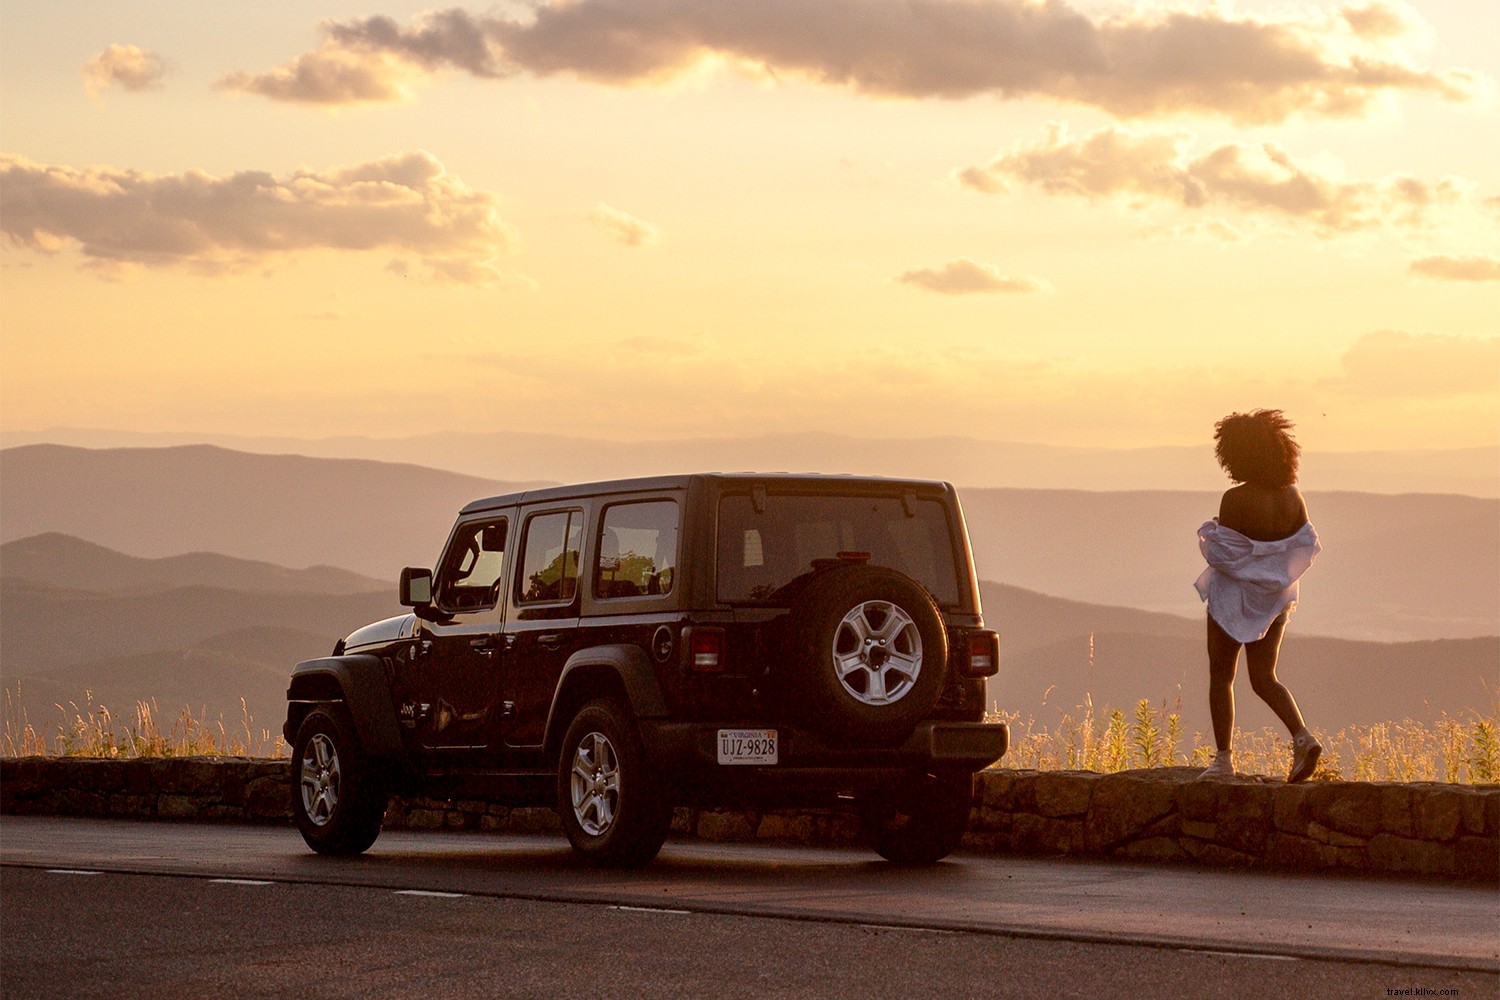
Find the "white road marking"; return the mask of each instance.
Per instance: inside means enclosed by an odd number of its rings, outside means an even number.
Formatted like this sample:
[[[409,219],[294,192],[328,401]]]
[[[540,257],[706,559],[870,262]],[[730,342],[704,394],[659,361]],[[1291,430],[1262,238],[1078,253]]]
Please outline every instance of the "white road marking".
[[[955,935],[963,932],[941,928],[926,928],[910,926],[887,925],[868,923],[855,924],[858,928],[884,932],[900,932],[942,935]]]
[[[210,883],[233,885],[256,886],[263,886],[277,884],[272,881],[248,879],[222,878],[209,879]]]
[[[467,894],[461,893],[419,890],[395,890],[393,894],[420,897],[443,898],[463,898]]]
[[[692,911],[688,910],[626,905],[611,905],[607,908],[618,911],[681,915],[691,915]]]
[[[102,871],[88,870],[66,869],[46,869],[47,873],[63,875],[94,876],[102,874]]]

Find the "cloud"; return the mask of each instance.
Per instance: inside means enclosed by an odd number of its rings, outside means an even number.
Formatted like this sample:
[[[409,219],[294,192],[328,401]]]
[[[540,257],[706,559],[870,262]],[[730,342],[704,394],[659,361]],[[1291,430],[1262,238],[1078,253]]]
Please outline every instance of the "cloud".
[[[659,242],[660,236],[659,230],[651,224],[622,211],[600,202],[590,213],[590,219],[619,243],[626,246],[639,248],[652,246]]]
[[[1396,331],[1369,333],[1357,340],[1341,359],[1344,377],[1329,384],[1349,394],[1391,397],[1435,397],[1477,394],[1500,395],[1500,337],[1474,337],[1414,334]]]
[[[435,277],[466,283],[492,283],[500,279],[490,260],[516,243],[515,231],[499,217],[496,196],[472,189],[429,154],[419,150],[320,173],[303,170],[281,179],[258,171],[216,176],[199,171],[155,176],[111,167],[76,168],[44,165],[13,156],[0,156],[0,230],[15,244],[45,253],[76,244],[92,264],[106,269],[129,265],[187,268],[212,275],[263,266],[305,251],[383,251],[415,254]]]
[[[1440,280],[1479,282],[1500,281],[1500,258],[1485,256],[1452,256],[1438,255],[1419,259],[1410,264],[1410,272],[1415,275]]]
[[[1297,161],[1277,144],[1225,143],[1201,153],[1192,152],[1192,137],[1181,133],[1139,133],[1110,125],[1080,137],[1071,136],[1064,124],[1052,123],[1041,141],[1020,143],[985,166],[962,169],[957,175],[960,184],[982,193],[1002,193],[1021,183],[1048,193],[1094,199],[1123,197],[1137,204],[1164,203],[1194,209],[1216,206],[1302,221],[1326,232],[1346,232],[1394,224],[1424,224],[1435,210],[1472,201],[1471,185],[1456,177],[1430,181],[1399,174],[1377,179],[1345,180],[1330,169]]]
[[[983,94],[1003,98],[1041,97],[1096,107],[1121,117],[1153,117],[1187,112],[1220,116],[1247,123],[1279,122],[1299,112],[1332,117],[1357,117],[1382,95],[1408,91],[1464,101],[1489,85],[1487,78],[1463,69],[1435,71],[1416,66],[1407,50],[1420,42],[1427,26],[1400,0],[1372,0],[1333,11],[1311,10],[1256,17],[1213,6],[1198,10],[1133,7],[1094,20],[1060,0],[666,0],[558,0],[536,3],[527,21],[451,8],[420,16],[405,28],[387,16],[322,22],[318,48],[266,73],[236,73],[220,85],[281,100],[331,104],[400,100],[410,80],[447,70],[487,79],[565,74],[617,87],[669,81],[711,59],[774,77],[791,76],[876,97],[963,99]]]
[[[983,293],[1032,293],[1050,290],[1046,282],[1035,278],[1006,276],[990,265],[979,263],[967,258],[961,258],[934,268],[922,268],[907,271],[893,279],[898,283],[948,295]]]
[[[97,96],[109,88],[117,86],[125,90],[135,92],[159,88],[166,73],[165,64],[159,56],[133,45],[112,44],[88,60],[80,70],[90,96]]]

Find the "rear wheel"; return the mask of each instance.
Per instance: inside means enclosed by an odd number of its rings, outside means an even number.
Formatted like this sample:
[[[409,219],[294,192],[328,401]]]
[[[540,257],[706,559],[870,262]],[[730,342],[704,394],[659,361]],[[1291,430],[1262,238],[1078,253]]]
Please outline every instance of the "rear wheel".
[[[370,847],[379,835],[388,799],[387,789],[360,750],[348,720],[341,712],[319,709],[310,712],[299,727],[293,746],[292,794],[295,823],[308,845],[318,853],[334,855],[357,855]]]
[[[652,861],[665,841],[671,822],[671,804],[659,781],[652,775],[633,720],[616,701],[603,699],[588,703],[575,716],[564,739],[558,769],[558,808],[565,831],[574,849],[590,861],[603,866],[638,867]]]
[[[967,828],[973,801],[973,775],[966,772],[939,772],[914,775],[890,792],[877,793],[860,803],[861,825],[870,844],[883,858],[899,864],[920,865],[932,864],[946,856],[958,847]]]

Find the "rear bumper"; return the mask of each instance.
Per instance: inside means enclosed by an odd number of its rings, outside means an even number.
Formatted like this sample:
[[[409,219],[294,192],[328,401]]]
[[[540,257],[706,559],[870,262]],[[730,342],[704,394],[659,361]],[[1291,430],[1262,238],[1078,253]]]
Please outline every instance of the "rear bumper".
[[[704,802],[753,799],[768,805],[788,805],[887,787],[900,776],[919,770],[978,771],[1000,759],[1008,748],[1008,726],[1002,723],[927,722],[920,724],[906,741],[893,747],[853,747],[828,744],[815,733],[795,728],[775,727],[779,744],[777,765],[720,765],[717,758],[717,724],[639,721],[643,739],[656,765],[676,778],[683,797]]]

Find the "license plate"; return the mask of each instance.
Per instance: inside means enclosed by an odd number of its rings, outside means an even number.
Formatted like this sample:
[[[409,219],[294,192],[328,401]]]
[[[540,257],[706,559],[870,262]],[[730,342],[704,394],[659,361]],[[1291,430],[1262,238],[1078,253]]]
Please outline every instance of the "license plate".
[[[776,730],[754,730],[724,729],[718,731],[718,763],[722,765],[773,765],[778,763],[778,735]]]

